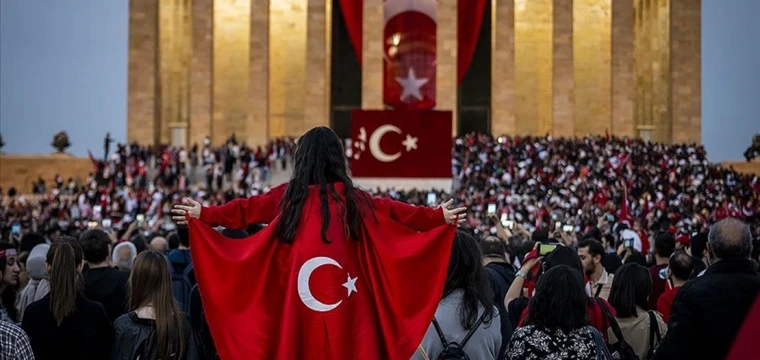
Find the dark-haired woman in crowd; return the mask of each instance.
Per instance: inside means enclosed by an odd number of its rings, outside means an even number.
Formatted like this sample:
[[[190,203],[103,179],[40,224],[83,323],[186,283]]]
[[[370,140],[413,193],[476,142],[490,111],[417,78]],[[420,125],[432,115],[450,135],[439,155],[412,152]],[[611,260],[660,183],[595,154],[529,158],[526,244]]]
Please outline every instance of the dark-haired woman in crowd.
[[[483,269],[481,253],[475,240],[472,236],[462,231],[457,231],[453,244],[444,291],[433,321],[413,359],[438,359],[443,349],[443,345],[436,328],[437,323],[447,342],[455,342],[461,345],[464,339],[471,333],[463,348],[464,352],[472,359],[490,360],[498,358],[502,340],[501,336],[500,319],[494,306],[488,281]]]
[[[531,270],[533,266],[541,265],[541,267],[538,272],[538,281],[549,270],[557,266],[565,265],[583,274],[583,265],[576,251],[568,247],[559,246],[542,259],[537,258],[526,261],[509,290],[506,300],[507,304],[507,308],[510,313],[510,318],[513,318],[511,313],[516,312],[521,314],[519,321],[515,326],[523,326],[526,322],[530,309],[524,296],[518,296],[521,291],[523,280]],[[609,322],[605,316],[600,304],[606,306],[608,311],[614,315],[614,309],[603,298],[591,298],[590,290],[584,278],[584,283],[581,288],[587,294],[587,313],[591,325],[604,335],[609,327]]]
[[[101,304],[87,300],[81,293],[82,280],[81,273],[83,265],[83,251],[75,238],[65,237],[52,244],[47,254],[46,262],[50,276],[50,290],[48,295],[29,305],[26,309],[21,327],[27,332],[37,360],[56,359],[72,359],[85,360],[108,359],[113,339],[113,328]]]
[[[660,314],[654,311],[648,311],[648,299],[652,290],[652,280],[648,269],[638,264],[630,263],[618,269],[613,280],[609,301],[616,311],[616,318],[625,341],[629,344],[641,360],[650,358],[657,344],[656,335],[649,330],[652,319],[657,322],[657,329],[660,334],[660,339],[664,337],[667,327]],[[610,328],[608,332],[611,344],[618,341]]]
[[[197,349],[189,322],[182,315],[172,293],[170,269],[167,259],[161,254],[155,251],[146,251],[138,255],[129,279],[129,304],[130,312],[117,319],[114,324],[115,332],[115,341],[112,360],[150,359],[173,360],[187,359],[189,360],[198,359]]]
[[[20,268],[18,261],[18,253],[16,248],[10,243],[0,243],[0,321],[7,321],[15,323],[18,321],[18,313],[16,306],[17,293],[16,288],[19,282]]]
[[[584,289],[584,281],[579,271],[564,265],[559,265],[551,268],[538,279],[535,295],[529,302],[529,313],[524,325],[515,331],[507,349],[507,358],[512,360],[531,359],[560,359],[597,360],[597,338],[601,337],[589,323],[587,312],[588,297]]]

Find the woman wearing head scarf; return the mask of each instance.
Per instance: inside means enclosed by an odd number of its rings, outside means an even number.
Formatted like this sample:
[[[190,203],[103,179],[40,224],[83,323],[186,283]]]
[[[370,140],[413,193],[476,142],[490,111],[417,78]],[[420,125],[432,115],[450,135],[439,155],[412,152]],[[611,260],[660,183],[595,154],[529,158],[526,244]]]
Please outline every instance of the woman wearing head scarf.
[[[26,262],[26,267],[30,280],[26,287],[21,291],[18,302],[17,307],[19,311],[19,321],[23,319],[24,312],[27,306],[32,303],[43,298],[50,291],[49,275],[47,272],[45,262],[50,245],[46,244],[39,244],[32,249]]]

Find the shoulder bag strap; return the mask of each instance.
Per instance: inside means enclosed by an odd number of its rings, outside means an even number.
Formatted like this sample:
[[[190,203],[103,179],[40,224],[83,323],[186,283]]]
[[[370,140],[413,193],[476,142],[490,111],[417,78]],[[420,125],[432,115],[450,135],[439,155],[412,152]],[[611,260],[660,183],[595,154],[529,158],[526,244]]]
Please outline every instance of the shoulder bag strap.
[[[418,347],[418,351],[424,360],[430,360],[427,354],[422,345],[421,343]]]
[[[460,344],[460,348],[463,348],[475,332],[480,327],[483,322],[486,315],[486,311],[484,310],[483,314],[481,315],[474,325],[469,331],[465,337]]]
[[[621,342],[625,342],[625,340],[621,330],[615,318],[609,311],[605,304],[598,298],[594,298],[597,303],[601,309],[604,316],[608,321],[610,325],[617,340]]]
[[[443,333],[437,321],[434,316],[433,323],[434,327],[438,335],[443,347],[443,349],[446,349],[448,345],[448,342]]]
[[[594,296],[595,298],[599,297],[600,294],[602,290],[603,286],[603,284],[597,284],[596,289],[596,291]]]
[[[592,334],[594,339],[597,355],[597,360],[612,360],[612,356],[607,346],[601,333],[591,325],[588,325],[587,328]]]
[[[648,311],[650,323],[649,345],[648,358],[651,358],[657,345],[661,342],[661,336],[659,328],[659,324],[657,320],[656,316],[653,311]]]

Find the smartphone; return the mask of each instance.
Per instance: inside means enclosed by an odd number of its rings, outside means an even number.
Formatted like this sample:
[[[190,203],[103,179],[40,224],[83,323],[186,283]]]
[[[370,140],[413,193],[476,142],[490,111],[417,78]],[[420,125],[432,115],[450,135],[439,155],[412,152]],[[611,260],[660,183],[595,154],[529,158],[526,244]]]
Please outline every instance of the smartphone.
[[[555,231],[560,229],[562,226],[562,222],[560,221],[556,221],[554,227]]]
[[[539,255],[541,256],[545,256],[555,249],[558,245],[556,244],[540,244],[539,249]]]
[[[137,214],[136,216],[136,220],[138,223],[138,225],[142,225],[144,223],[145,219],[145,215],[143,214]]]
[[[93,208],[93,212],[98,215],[100,215],[102,211],[102,206],[100,205],[95,205]]]
[[[614,222],[615,218],[614,215],[610,214],[607,214],[606,216],[606,220],[609,222]]]
[[[563,231],[567,233],[571,233],[574,229],[574,226],[572,225],[564,225],[562,228]]]
[[[634,248],[634,239],[624,239],[624,247],[627,248]]]
[[[104,229],[108,229],[111,228],[112,224],[112,220],[110,219],[103,219],[101,223],[101,224]]]
[[[514,221],[510,220],[508,220],[504,222],[506,227],[511,230],[513,230],[515,225]]]
[[[496,204],[492,203],[489,203],[487,207],[487,214],[488,216],[492,216],[495,215],[496,211]]]
[[[502,226],[507,227],[507,222],[508,220],[507,215],[506,213],[502,213],[500,219],[500,223],[501,221]]]
[[[433,192],[429,192],[427,196],[427,203],[429,206],[433,206],[438,203],[437,198],[437,194]]]
[[[98,225],[99,224],[95,221],[89,221],[87,227],[89,228],[87,229],[92,229],[97,227]]]
[[[11,230],[12,234],[16,234],[16,235],[20,234],[21,230],[21,226],[20,223],[13,223],[11,227]]]

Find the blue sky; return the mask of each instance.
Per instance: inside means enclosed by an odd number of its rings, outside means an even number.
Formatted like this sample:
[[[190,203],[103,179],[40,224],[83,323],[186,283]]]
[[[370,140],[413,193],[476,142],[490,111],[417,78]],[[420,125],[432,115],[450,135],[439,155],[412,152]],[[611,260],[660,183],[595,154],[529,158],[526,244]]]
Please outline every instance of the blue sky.
[[[84,156],[89,148],[100,153],[104,134],[108,132],[119,141],[126,139],[128,28],[128,0],[0,0],[0,130],[6,143],[4,150],[9,153],[47,153],[52,151],[50,144],[53,134],[60,130],[67,130],[73,144],[70,152]],[[760,72],[756,69],[760,61],[760,20],[760,0],[702,0],[702,98],[703,140],[712,161],[740,159],[753,134],[760,131]]]

